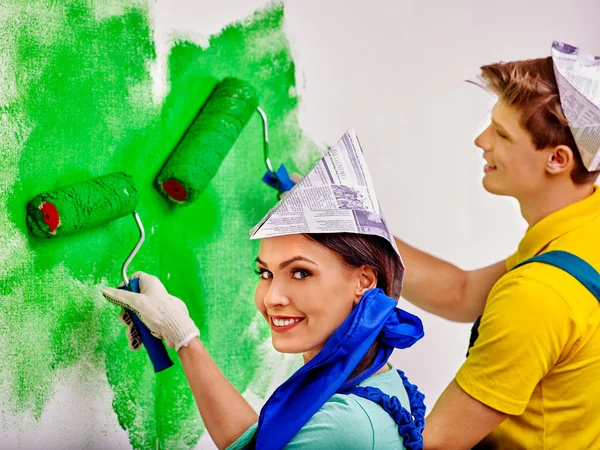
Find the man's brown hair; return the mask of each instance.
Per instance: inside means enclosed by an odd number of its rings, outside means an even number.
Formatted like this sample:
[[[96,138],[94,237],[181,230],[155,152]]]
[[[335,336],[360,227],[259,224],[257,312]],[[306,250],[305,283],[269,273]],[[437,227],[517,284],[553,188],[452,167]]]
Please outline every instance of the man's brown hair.
[[[594,182],[600,173],[600,171],[588,171],[584,164],[560,103],[558,87],[553,68],[552,57],[510,62],[502,62],[481,66],[481,72],[482,86],[496,94],[503,103],[516,108],[521,112],[521,125],[532,137],[533,142],[538,150],[559,145],[567,145],[574,153],[575,165],[570,175],[573,182],[579,184]]]

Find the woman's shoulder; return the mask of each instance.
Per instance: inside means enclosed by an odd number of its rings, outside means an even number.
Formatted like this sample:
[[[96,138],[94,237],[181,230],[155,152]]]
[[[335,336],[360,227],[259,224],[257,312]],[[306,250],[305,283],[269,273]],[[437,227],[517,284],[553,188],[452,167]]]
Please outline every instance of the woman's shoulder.
[[[361,387],[375,387],[391,397],[396,397],[404,408],[411,412],[410,401],[405,385],[397,370],[390,365],[390,370],[380,374],[372,376],[368,378],[358,385]],[[361,399],[366,401],[372,402],[365,399]]]
[[[336,394],[329,399],[309,420],[287,445],[285,449],[325,448],[334,450],[351,449],[374,449],[375,430],[370,416],[361,405],[360,399],[353,396]]]
[[[335,394],[321,407],[289,443],[287,449],[299,448],[356,449],[383,448],[403,448],[402,439],[398,433],[398,426],[387,412],[375,402],[352,394]],[[408,400],[402,381],[397,373],[386,373],[368,378],[361,386],[377,387],[391,396],[403,395]],[[404,406],[404,401],[400,399]]]

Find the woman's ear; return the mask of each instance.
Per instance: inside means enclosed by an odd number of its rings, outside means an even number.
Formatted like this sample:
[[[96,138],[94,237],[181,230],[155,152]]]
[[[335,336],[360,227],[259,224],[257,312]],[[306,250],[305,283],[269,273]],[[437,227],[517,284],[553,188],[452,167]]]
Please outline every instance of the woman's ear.
[[[359,303],[361,299],[367,290],[377,287],[378,276],[376,270],[371,267],[366,265],[363,265],[356,269],[357,279],[357,286],[355,298],[355,305]]]

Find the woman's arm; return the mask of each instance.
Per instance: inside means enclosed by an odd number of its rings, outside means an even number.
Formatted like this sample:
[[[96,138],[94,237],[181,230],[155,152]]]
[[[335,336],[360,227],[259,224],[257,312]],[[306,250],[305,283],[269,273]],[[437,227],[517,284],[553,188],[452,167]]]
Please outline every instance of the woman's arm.
[[[103,289],[103,293],[108,300],[138,313],[139,317],[155,336],[165,340],[166,344],[177,351],[204,423],[215,444],[220,448],[226,448],[241,436],[257,419],[257,414],[239,392],[235,389],[218,368],[199,339],[199,331],[191,318],[184,302],[169,294],[158,278],[138,271],[132,278],[139,278],[140,293],[110,288]],[[128,326],[133,326],[129,320]]]
[[[258,420],[258,415],[240,393],[236,390],[219,369],[203,345],[198,338],[194,338],[186,347],[181,347],[178,353],[188,381],[191,388],[203,421],[210,435],[218,448],[222,449],[227,447],[237,440],[246,430]]]

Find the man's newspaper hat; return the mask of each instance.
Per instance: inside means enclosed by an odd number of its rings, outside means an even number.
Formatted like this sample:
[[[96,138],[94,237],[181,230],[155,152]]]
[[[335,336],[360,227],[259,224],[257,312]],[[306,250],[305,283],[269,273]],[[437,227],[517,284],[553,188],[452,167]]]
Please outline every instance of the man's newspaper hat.
[[[563,43],[554,41],[552,47],[552,56],[554,71],[558,85],[561,105],[585,166],[590,172],[600,169],[600,57],[582,53],[576,47]]]
[[[305,177],[250,231],[250,239],[258,239],[293,234],[316,233],[350,233],[376,235],[384,238],[391,244],[396,253],[400,256],[392,235],[382,214],[360,144],[354,130],[349,130],[340,139],[321,159]]]

